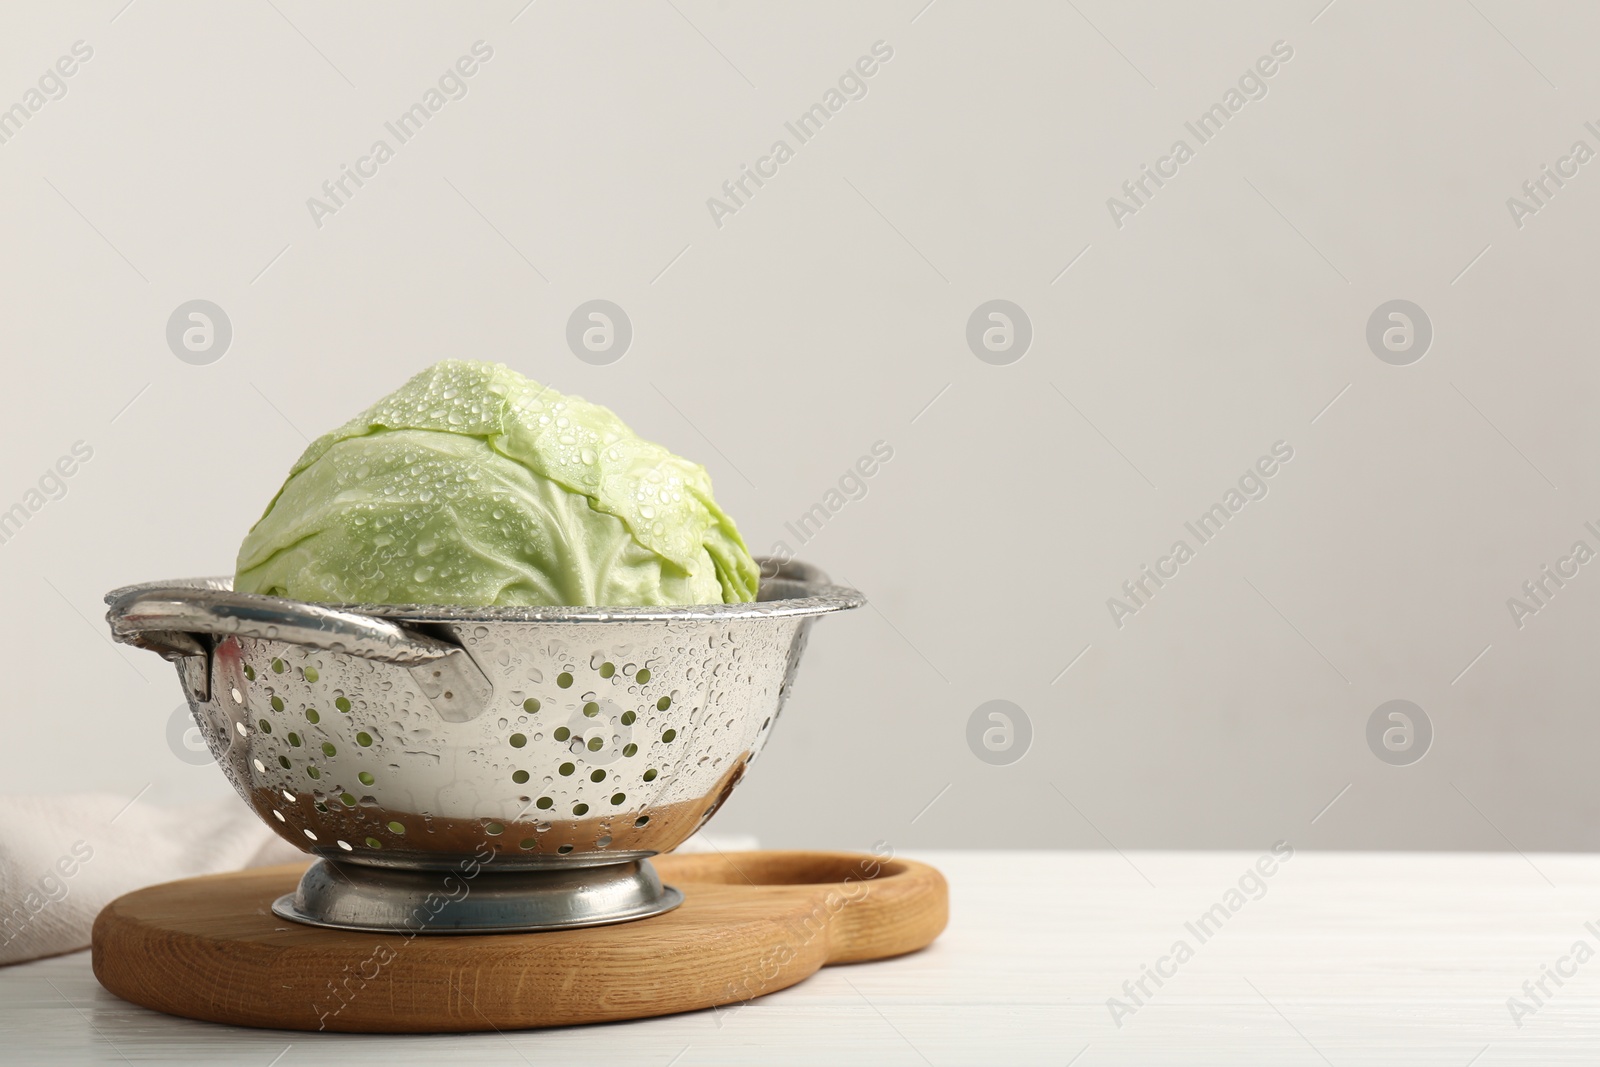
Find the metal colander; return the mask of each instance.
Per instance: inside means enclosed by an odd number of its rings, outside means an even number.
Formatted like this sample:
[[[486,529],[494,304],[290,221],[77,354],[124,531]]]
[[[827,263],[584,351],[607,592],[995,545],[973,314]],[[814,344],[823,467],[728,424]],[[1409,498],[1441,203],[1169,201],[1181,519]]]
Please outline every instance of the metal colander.
[[[802,563],[765,561],[757,603],[659,608],[468,608],[371,605],[336,607],[232,591],[226,578],[133,585],[107,595],[114,638],[158,652],[176,664],[197,725],[234,788],[281,837],[322,859],[274,910],[300,921],[349,928],[432,932],[534,929],[612,922],[661,912],[682,899],[656,879],[647,857],[676,847],[715,813],[764,746],[788,694],[810,624],[819,615],[860,605],[862,597]],[[455,880],[446,906],[418,905]]]

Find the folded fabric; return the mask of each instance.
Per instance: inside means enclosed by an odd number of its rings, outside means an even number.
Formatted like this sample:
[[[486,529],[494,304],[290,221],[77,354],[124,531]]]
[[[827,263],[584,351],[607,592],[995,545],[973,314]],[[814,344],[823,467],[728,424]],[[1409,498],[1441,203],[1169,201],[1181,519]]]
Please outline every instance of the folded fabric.
[[[87,948],[94,918],[105,905],[126,892],[160,882],[249,867],[307,861],[308,855],[278,837],[236,798],[169,808],[109,793],[0,796],[0,966]],[[708,851],[757,847],[752,838],[717,838],[714,842],[695,834],[679,851]]]
[[[158,882],[258,865],[292,862],[305,854],[276,836],[238,800],[163,808],[125,795],[90,793],[51,795],[0,795],[0,965],[87,948],[93,920],[103,906],[122,893]]]

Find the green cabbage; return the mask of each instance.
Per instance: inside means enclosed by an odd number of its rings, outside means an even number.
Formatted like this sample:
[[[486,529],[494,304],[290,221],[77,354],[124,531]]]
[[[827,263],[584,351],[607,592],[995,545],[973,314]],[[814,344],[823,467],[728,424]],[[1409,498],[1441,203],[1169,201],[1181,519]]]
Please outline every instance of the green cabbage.
[[[422,372],[352,421],[317,440],[306,450],[239,549],[235,589],[319,602],[486,605],[668,605],[751,601],[760,575],[734,524],[715,502],[705,469],[638,437],[605,407],[558,394],[499,364],[446,360]]]

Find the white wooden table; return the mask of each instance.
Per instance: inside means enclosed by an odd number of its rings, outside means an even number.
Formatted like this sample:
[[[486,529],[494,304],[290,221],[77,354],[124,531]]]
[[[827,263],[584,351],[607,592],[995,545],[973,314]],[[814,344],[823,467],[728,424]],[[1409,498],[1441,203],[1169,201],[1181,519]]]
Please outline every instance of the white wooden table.
[[[952,925],[933,949],[900,960],[827,969],[800,985],[734,1010],[552,1031],[393,1037],[252,1031],[168,1018],[119,1001],[95,984],[86,952],[0,970],[0,1063],[211,1063],[335,1067],[363,1064],[624,1064],[636,1067],[718,1064],[1057,1064],[1435,1064],[1447,1067],[1600,1062],[1600,955],[1577,961],[1576,941],[1600,953],[1600,857],[1577,855],[1350,854],[1301,852],[1261,880],[1266,892],[1195,932],[1188,929],[1257,864],[1258,853],[918,853],[945,871],[952,885]],[[1181,939],[1194,955],[1160,964],[1169,975],[1137,1004],[1123,987],[1166,956]],[[1114,996],[1135,1009],[1116,1024],[1106,1002]],[[1548,995],[1535,1002],[1522,988],[1543,978]],[[1515,995],[1531,1010],[1515,1021],[1507,1001]],[[1560,965],[1560,986],[1543,972]]]

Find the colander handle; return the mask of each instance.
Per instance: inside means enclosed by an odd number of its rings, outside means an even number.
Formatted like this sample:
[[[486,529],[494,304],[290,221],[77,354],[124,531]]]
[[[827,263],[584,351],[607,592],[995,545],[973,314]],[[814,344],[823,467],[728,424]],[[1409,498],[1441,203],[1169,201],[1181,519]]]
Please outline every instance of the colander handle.
[[[209,699],[210,643],[200,637],[240,637],[272,640],[406,667],[443,717],[450,721],[470,721],[486,707],[494,686],[470,656],[457,645],[369,615],[280,598],[197,586],[141,586],[109,596],[107,618],[114,640],[153,651],[174,662],[197,657],[206,665],[193,688],[198,699]]]
[[[167,658],[200,654],[201,648],[191,635],[235,636],[276,640],[406,666],[431,662],[462,650],[459,646],[407,630],[391,622],[353,612],[254,594],[176,586],[138,589],[112,600],[107,616],[114,639],[161,653]]]

